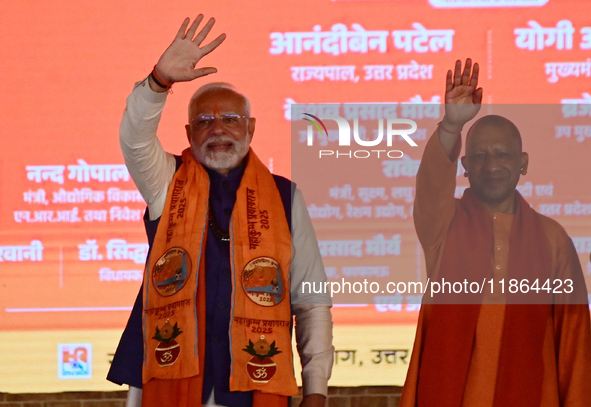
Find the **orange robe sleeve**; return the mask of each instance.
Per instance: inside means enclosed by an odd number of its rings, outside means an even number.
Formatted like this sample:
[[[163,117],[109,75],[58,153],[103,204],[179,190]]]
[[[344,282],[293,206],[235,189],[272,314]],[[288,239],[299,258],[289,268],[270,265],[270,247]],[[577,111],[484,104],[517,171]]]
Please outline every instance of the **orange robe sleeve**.
[[[461,147],[461,138],[457,143],[451,157],[447,156],[442,147],[436,130],[429,140],[425,148],[417,175],[417,185],[413,213],[415,228],[425,254],[427,275],[432,278],[440,263],[448,229],[455,213],[455,200],[454,196],[456,184],[457,160]],[[414,407],[416,403],[416,393],[420,361],[420,352],[422,340],[423,313],[420,313],[414,344],[400,403],[400,407]]]
[[[455,212],[455,200],[454,196],[456,184],[457,160],[461,146],[461,139],[459,138],[451,158],[446,155],[439,140],[437,129],[429,140],[425,148],[416,178],[416,194],[413,212],[415,227],[419,240],[424,250],[427,264],[426,268],[428,276],[433,278],[432,274],[434,270],[446,238],[447,232]]]

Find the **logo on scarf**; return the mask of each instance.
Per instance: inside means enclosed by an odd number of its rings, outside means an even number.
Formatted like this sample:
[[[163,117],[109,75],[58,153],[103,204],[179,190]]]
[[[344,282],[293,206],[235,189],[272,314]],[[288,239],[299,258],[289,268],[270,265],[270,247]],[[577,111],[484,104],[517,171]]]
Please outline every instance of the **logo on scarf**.
[[[156,326],[156,334],[152,339],[160,341],[155,350],[155,354],[158,364],[162,367],[170,366],[175,363],[181,351],[180,346],[174,339],[184,332],[179,328],[177,323],[172,326],[168,319],[161,329]]]
[[[183,288],[190,274],[191,268],[191,261],[188,253],[183,249],[179,247],[173,247],[166,251],[155,264],[152,274],[152,281],[158,293],[163,296],[171,296]]]
[[[274,341],[270,344],[265,340],[265,336],[261,334],[260,340],[254,343],[249,339],[249,345],[243,350],[253,356],[247,363],[247,373],[253,382],[264,384],[268,383],[276,373],[277,367],[275,362],[270,358],[282,352],[277,349]]]
[[[242,279],[243,287],[248,297],[254,302],[259,305],[266,306],[274,306],[281,302],[283,295],[283,288],[279,263],[275,260],[269,257],[259,257],[248,262],[243,271]]]

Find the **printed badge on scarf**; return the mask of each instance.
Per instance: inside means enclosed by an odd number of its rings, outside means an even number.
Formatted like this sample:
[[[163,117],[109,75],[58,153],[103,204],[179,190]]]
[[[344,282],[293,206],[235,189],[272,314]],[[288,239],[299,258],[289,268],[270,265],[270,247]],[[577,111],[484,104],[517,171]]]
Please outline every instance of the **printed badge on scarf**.
[[[248,297],[257,304],[268,307],[276,305],[280,303],[283,297],[283,286],[281,276],[281,271],[279,263],[272,258],[263,256],[254,259],[248,262],[243,271],[242,278],[243,287]]]
[[[166,297],[174,294],[182,289],[190,275],[191,265],[191,260],[189,254],[183,249],[179,247],[174,247],[167,250],[156,263],[152,275],[153,284],[160,295]]]

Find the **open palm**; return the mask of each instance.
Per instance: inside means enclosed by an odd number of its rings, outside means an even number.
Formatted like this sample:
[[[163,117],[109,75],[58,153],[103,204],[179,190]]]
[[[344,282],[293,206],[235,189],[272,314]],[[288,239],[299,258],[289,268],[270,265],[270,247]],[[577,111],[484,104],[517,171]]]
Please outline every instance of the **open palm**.
[[[482,88],[477,88],[478,82],[479,67],[477,63],[472,67],[472,60],[467,58],[463,73],[462,73],[460,60],[456,61],[454,72],[450,70],[447,72],[446,83],[445,103],[446,115],[447,120],[455,125],[462,126],[476,116],[481,106],[483,92]]]
[[[200,14],[193,22],[187,30],[190,19],[188,18],[184,20],[176,36],[171,44],[160,58],[156,66],[157,74],[168,83],[189,81],[218,71],[212,67],[196,68],[197,64],[203,57],[211,52],[221,44],[225,39],[226,35],[222,34],[205,46],[200,46],[210,31],[215,22],[212,17],[195,37],[195,34],[199,25],[203,19],[203,15]]]

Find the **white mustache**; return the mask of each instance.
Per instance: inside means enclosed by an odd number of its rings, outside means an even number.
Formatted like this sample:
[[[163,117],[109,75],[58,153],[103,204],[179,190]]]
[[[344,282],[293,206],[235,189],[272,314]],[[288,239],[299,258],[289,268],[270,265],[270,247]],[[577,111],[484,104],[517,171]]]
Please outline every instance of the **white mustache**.
[[[221,135],[223,136],[216,136],[212,137],[206,141],[203,147],[207,148],[208,147],[212,144],[217,143],[229,143],[234,146],[235,142],[231,137]]]

